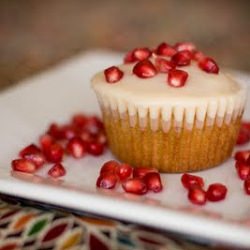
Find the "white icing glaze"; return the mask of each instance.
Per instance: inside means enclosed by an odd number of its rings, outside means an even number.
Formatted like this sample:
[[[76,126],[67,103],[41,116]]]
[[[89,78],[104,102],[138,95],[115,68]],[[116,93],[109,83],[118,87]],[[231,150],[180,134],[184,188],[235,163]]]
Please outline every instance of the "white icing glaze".
[[[186,127],[191,129],[196,119],[196,126],[202,127],[207,116],[207,124],[212,126],[216,122],[220,126],[224,120],[228,123],[239,115],[243,111],[246,99],[246,88],[236,82],[232,78],[221,72],[218,74],[209,74],[203,71],[195,64],[181,68],[187,72],[189,76],[185,86],[180,88],[173,88],[166,83],[167,73],[159,73],[155,76],[151,78],[143,79],[136,76],[132,73],[133,64],[127,64],[118,66],[124,73],[124,77],[118,82],[114,84],[110,84],[106,82],[103,71],[96,74],[92,79],[92,85],[97,95],[98,100],[103,107],[112,111],[118,111],[120,117],[124,117],[124,113],[129,112],[131,126],[136,126],[136,115],[138,115],[138,122],[142,129],[147,123],[146,117],[149,116],[152,130],[157,130],[160,124],[157,121],[160,116],[164,124],[160,125],[166,132],[170,126],[169,122],[173,116],[175,121],[175,126],[181,126],[184,118]]]

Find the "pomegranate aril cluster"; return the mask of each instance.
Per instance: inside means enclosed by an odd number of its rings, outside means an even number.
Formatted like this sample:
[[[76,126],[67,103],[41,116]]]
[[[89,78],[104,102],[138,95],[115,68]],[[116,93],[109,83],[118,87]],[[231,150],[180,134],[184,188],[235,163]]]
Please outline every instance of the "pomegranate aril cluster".
[[[205,56],[202,52],[198,51],[194,44],[190,42],[177,43],[173,46],[163,42],[154,49],[145,48],[137,48],[130,51],[125,55],[124,59],[124,63],[134,63],[132,71],[133,74],[140,78],[150,78],[154,76],[159,73],[167,73],[166,81],[169,86],[177,88],[185,85],[188,78],[188,74],[183,68],[186,66],[190,65],[192,61],[195,61],[200,69],[208,73],[217,74],[219,73],[219,68],[216,62],[210,57]],[[104,70],[105,79],[109,83],[116,83],[120,81],[123,77],[124,73],[119,67],[113,66]]]
[[[227,187],[224,185],[220,183],[212,183],[214,184],[210,184],[206,191],[204,187],[205,186],[203,178],[195,175],[185,173],[185,174],[182,175],[181,180],[182,184],[188,191],[188,198],[193,204],[200,205],[204,205],[207,201],[216,202],[220,201],[225,199],[227,192]]]
[[[100,173],[96,183],[97,187],[105,189],[113,189],[120,184],[125,192],[140,195],[146,194],[149,191],[156,193],[161,191],[163,187],[162,184],[161,178],[159,173],[156,169],[140,167],[138,168],[134,168],[127,164],[123,163],[119,163],[113,160],[112,160],[103,164],[100,170]]]
[[[243,187],[245,191],[246,194],[250,195],[250,150],[245,150],[236,152],[234,157],[235,159],[235,167],[238,175],[240,179],[244,181],[244,183]],[[250,140],[250,123],[245,121],[246,122],[242,122],[239,133],[236,143],[238,145],[243,145],[249,142]]]
[[[235,166],[238,177],[243,181],[244,181],[243,188],[244,189],[246,194],[250,196],[250,150],[243,150],[235,153],[234,157],[235,159]],[[241,125],[238,137],[236,143],[238,145],[243,145],[249,142],[250,140],[250,122],[244,121],[243,121]]]
[[[12,161],[12,169],[15,171],[19,171],[29,173],[34,173],[46,163],[52,164],[50,169],[47,174],[55,178],[66,175],[66,171],[62,163],[65,156],[71,156],[78,159],[88,155],[98,156],[103,154],[107,146],[107,141],[102,121],[97,116],[89,116],[82,114],[77,114],[72,117],[70,122],[66,124],[60,125],[56,123],[52,123],[48,128],[47,132],[39,137],[39,141],[40,147],[34,144],[30,144],[20,151],[19,156],[20,158]]]
[[[240,151],[236,152],[235,157],[234,155],[235,161],[235,166],[237,173],[238,177],[243,181],[244,181],[243,187],[245,191],[246,194],[250,195],[250,150],[242,150],[244,151]]]

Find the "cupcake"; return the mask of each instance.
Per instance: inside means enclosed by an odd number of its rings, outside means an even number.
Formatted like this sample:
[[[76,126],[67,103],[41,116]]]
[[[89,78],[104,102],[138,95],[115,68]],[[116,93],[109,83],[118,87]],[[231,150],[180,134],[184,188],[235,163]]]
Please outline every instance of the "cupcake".
[[[131,51],[125,56],[123,65],[109,67],[92,78],[91,82],[101,108],[110,149],[115,156],[120,160],[136,167],[143,166],[156,168],[162,172],[184,172],[200,170],[216,166],[230,157],[237,138],[246,99],[246,91],[244,87],[222,72],[216,62],[211,58],[198,51],[192,43],[178,43],[172,46],[162,42],[156,49],[138,48]]]

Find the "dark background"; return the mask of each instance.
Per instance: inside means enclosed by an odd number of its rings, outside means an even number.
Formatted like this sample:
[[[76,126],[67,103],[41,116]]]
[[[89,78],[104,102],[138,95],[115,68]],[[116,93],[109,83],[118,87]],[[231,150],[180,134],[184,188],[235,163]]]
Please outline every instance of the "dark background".
[[[227,67],[250,71],[250,0],[219,0],[215,1],[191,0],[101,0],[86,1],[82,0],[0,0],[0,88],[2,89],[30,75],[45,69],[82,51],[97,48],[107,48],[119,51],[124,51],[137,46],[153,46],[162,41],[173,43],[180,41],[192,41],[207,54],[216,58],[220,65]]]

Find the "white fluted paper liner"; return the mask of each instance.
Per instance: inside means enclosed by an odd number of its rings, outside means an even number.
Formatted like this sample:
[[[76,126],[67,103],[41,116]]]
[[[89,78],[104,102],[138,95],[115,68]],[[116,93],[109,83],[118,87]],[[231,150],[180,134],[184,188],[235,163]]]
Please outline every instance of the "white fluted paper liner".
[[[193,99],[189,102],[172,103],[167,101],[165,105],[136,105],[135,103],[129,102],[125,99],[107,96],[105,93],[100,93],[96,88],[97,97],[100,104],[106,111],[110,111],[115,116],[119,115],[122,120],[128,115],[131,127],[135,127],[137,125],[143,129],[147,124],[149,119],[150,128],[154,131],[162,128],[165,133],[170,129],[172,119],[173,119],[175,127],[182,127],[183,125],[188,129],[192,129],[194,125],[198,128],[202,128],[206,120],[206,125],[211,126],[215,123],[220,127],[224,122],[228,124],[236,119],[243,112],[246,99],[246,91],[243,86],[242,89],[233,95],[211,98]]]

